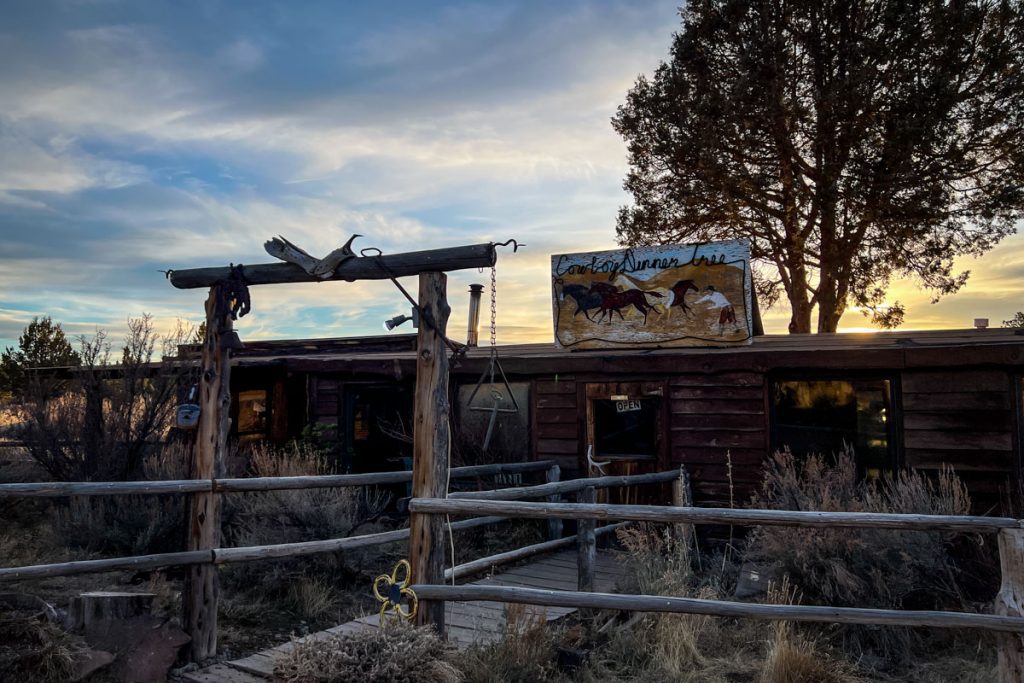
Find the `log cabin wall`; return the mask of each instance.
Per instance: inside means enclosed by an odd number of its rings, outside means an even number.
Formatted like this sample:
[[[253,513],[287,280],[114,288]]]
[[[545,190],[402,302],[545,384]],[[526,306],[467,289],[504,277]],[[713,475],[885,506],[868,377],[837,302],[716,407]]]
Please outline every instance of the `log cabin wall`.
[[[695,500],[700,504],[743,506],[760,483],[762,466],[769,444],[765,375],[755,372],[726,372],[713,374],[693,373],[672,376],[669,381],[670,415],[669,433],[672,465],[684,465],[690,475]]]
[[[1016,415],[1016,389],[1013,375],[1004,369],[977,369],[907,370],[902,373],[902,432],[906,466],[927,471],[937,470],[944,464],[952,467],[968,486],[976,508],[982,511],[995,507],[1008,492],[1007,487],[1018,475],[1015,441],[1018,422]]]
[[[336,431],[338,427],[340,392],[340,382],[335,378],[314,375],[309,375],[310,417],[312,422],[324,425]]]
[[[538,460],[555,459],[564,473],[563,478],[579,474],[581,450],[581,430],[585,419],[585,408],[578,405],[577,384],[574,376],[556,376],[537,378],[533,384],[531,405],[534,412],[531,421],[533,427],[533,457]]]
[[[991,509],[1008,480],[1020,477],[1020,377],[1024,367],[1024,337],[1008,329],[825,335],[772,335],[756,338],[751,346],[737,349],[615,350],[573,353],[552,348],[549,344],[529,344],[501,347],[503,369],[514,381],[531,383],[529,444],[532,458],[557,460],[565,478],[582,475],[586,452],[587,406],[583,391],[588,383],[663,381],[666,389],[661,434],[668,455],[658,468],[684,464],[691,473],[697,505],[728,505],[730,497],[727,452],[732,458],[732,498],[736,505],[745,504],[761,479],[761,466],[773,443],[771,396],[775,381],[791,378],[843,380],[848,377],[880,377],[892,382],[893,429],[888,438],[897,464],[933,471],[943,462],[951,464],[967,482],[979,512]],[[412,348],[387,348],[372,339],[366,343],[320,353],[296,349],[235,361],[268,372],[268,365],[281,365],[308,383],[308,410],[290,411],[288,417],[338,427],[341,382],[410,383],[415,373],[416,354]],[[463,383],[474,383],[487,366],[488,349],[472,348],[454,370]]]

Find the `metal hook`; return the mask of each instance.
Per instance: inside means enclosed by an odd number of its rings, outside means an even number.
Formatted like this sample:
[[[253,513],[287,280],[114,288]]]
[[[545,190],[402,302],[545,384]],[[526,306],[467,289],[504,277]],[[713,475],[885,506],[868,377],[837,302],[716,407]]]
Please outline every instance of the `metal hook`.
[[[360,250],[360,256],[365,257],[372,255],[373,256],[382,256],[383,253],[382,250],[376,247],[367,247]],[[376,252],[369,255],[368,252]]]
[[[516,239],[512,238],[503,242],[496,242],[492,245],[496,247],[503,246],[501,247],[512,245],[513,247],[513,252],[516,253],[519,247],[524,247],[528,245],[518,243]]]

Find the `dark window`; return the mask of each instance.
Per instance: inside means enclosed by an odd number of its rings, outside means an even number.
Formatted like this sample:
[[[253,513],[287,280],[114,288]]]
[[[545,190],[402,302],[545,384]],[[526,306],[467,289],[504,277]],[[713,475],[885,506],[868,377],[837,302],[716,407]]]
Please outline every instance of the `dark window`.
[[[240,441],[254,441],[266,438],[269,412],[268,405],[267,390],[249,390],[240,392],[238,396],[238,435]]]
[[[656,459],[658,452],[657,438],[658,434],[658,416],[660,409],[660,400],[656,398],[624,398],[618,399],[593,399],[594,439],[595,458]]]
[[[773,444],[775,448],[789,447],[795,455],[819,454],[828,455],[842,452],[845,444],[853,448],[860,470],[870,477],[894,467],[892,428],[892,399],[891,382],[887,379],[781,379],[773,384]]]

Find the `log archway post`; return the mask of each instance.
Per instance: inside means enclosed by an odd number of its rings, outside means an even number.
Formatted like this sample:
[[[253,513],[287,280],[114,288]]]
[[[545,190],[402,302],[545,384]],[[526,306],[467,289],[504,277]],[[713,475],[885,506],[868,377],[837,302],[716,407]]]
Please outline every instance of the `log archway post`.
[[[202,369],[199,395],[200,413],[191,472],[192,478],[210,480],[223,475],[223,465],[230,426],[230,350],[222,347],[222,337],[233,329],[232,316],[218,310],[219,286],[210,289],[206,304],[206,332],[202,352]],[[190,566],[183,596],[184,624],[191,639],[190,657],[193,662],[201,662],[215,655],[217,644],[217,615],[219,587],[216,567],[211,563]],[[220,497],[211,487],[211,491],[192,494],[190,514],[188,550],[212,550],[220,545]]]
[[[421,318],[418,332],[413,444],[413,498],[446,498],[449,461],[450,415],[448,370],[449,366],[445,337],[450,308],[446,299],[446,274],[437,272],[419,274],[419,303]],[[411,514],[409,551],[413,582],[424,584],[442,584],[444,580],[444,529],[442,516],[418,513]],[[431,624],[444,636],[444,602],[421,601],[416,616],[417,625]]]
[[[1000,561],[1002,577],[1001,588],[996,598],[994,609],[994,614],[1006,616],[1024,617],[1024,528],[999,530],[998,538]],[[998,648],[999,683],[1018,683],[1024,680],[1024,633],[999,633],[997,636]]]

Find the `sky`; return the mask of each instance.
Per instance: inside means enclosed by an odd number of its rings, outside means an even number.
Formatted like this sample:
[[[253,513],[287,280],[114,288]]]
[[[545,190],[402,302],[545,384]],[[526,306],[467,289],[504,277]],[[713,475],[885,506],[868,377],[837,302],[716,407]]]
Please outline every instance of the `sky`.
[[[625,144],[609,123],[637,76],[654,71],[679,24],[677,0],[521,2],[132,2],[113,0],[7,1],[0,29],[0,346],[12,346],[31,317],[49,315],[73,336],[106,329],[114,339],[124,333],[127,317],[150,313],[160,328],[202,320],[204,290],[174,290],[160,270],[272,261],[262,243],[279,233],[313,254],[324,255],[358,232],[357,248],[377,247],[388,253],[516,238],[527,247],[498,256],[498,343],[552,340],[549,255],[614,248],[616,210],[629,199],[620,187],[627,168]],[[237,324],[242,339],[335,337],[382,333],[381,322],[409,308],[389,281],[253,287],[253,312]],[[937,304],[912,281],[896,283],[892,297],[908,305],[905,329],[962,328],[979,316],[998,324],[1023,307],[1024,237],[1014,236],[979,260],[961,264],[973,273],[964,291]],[[462,339],[469,283],[489,281],[490,274],[474,270],[450,273],[451,336]],[[768,332],[785,332],[789,314],[781,307],[764,315]],[[841,323],[846,330],[864,328],[868,320],[853,311]]]

